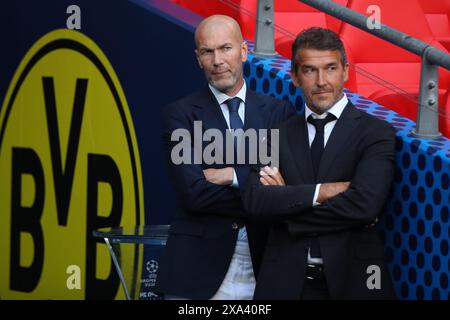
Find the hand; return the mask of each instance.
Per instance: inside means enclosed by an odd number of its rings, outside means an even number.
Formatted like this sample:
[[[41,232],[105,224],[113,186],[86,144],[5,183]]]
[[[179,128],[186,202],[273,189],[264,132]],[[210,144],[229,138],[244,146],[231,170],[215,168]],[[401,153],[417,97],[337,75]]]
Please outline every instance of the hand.
[[[227,168],[217,169],[207,169],[203,170],[204,175],[207,181],[219,185],[231,185],[233,182],[234,171],[232,167],[225,167]]]
[[[318,197],[317,200],[318,203],[322,203],[335,196],[347,190],[350,184],[350,182],[346,181],[348,182],[343,182],[325,183],[321,184]]]
[[[285,182],[277,167],[269,168],[271,167],[266,166],[262,168],[261,169],[259,173],[260,175],[260,182],[264,185],[275,185],[284,186]]]

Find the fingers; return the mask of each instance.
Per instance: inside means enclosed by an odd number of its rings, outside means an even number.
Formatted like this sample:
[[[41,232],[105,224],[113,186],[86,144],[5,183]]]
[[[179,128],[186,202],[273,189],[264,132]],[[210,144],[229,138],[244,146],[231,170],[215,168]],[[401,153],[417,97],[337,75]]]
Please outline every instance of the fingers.
[[[204,175],[207,179],[211,174],[210,169],[204,169],[203,172]]]
[[[268,185],[272,185],[274,184],[273,181],[267,179],[266,176],[262,176],[264,177],[260,177],[260,181],[263,185],[268,186]]]
[[[266,167],[266,172],[270,174],[273,178],[276,181],[277,185],[285,185],[285,184],[284,180],[279,171],[277,167],[269,168],[271,167]]]
[[[274,178],[274,177],[269,174],[268,174],[266,170],[261,170],[260,173],[260,181],[265,185],[277,185],[277,181]]]
[[[260,180],[263,185],[285,185],[284,179],[283,178],[279,172],[277,167],[269,168],[271,167],[266,166],[260,169],[260,176],[261,176]]]
[[[348,181],[344,181],[346,182],[339,182],[339,184],[340,184],[342,188],[348,189],[349,185],[350,187],[350,182]]]
[[[346,182],[348,181],[344,182],[336,182],[335,184],[337,191],[337,193],[341,193],[346,191],[349,187],[350,186],[350,182]]]
[[[282,176],[277,167],[274,167],[273,169],[276,173],[275,175],[277,180],[280,186],[281,185],[285,185],[285,182]]]
[[[233,182],[233,174],[234,172],[232,167],[224,167],[226,168],[217,169],[211,168],[202,170],[206,180],[209,182],[220,185],[231,185]]]
[[[203,172],[204,175],[206,180],[211,183],[215,183],[215,173],[214,169],[204,169]]]

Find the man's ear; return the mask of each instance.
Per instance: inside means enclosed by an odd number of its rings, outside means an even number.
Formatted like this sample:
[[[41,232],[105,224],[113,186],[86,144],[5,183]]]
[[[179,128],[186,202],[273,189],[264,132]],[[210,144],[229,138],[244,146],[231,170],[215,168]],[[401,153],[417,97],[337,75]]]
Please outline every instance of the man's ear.
[[[243,62],[247,61],[248,55],[248,46],[246,42],[245,41],[242,43],[241,52],[241,58],[242,62]]]
[[[193,50],[195,51],[195,53],[197,60],[198,63],[200,68],[203,69],[203,66],[200,59],[198,50],[197,49]]]
[[[345,83],[348,79],[349,75],[349,65],[347,62],[344,66],[344,75],[343,73],[344,78],[343,80]]]

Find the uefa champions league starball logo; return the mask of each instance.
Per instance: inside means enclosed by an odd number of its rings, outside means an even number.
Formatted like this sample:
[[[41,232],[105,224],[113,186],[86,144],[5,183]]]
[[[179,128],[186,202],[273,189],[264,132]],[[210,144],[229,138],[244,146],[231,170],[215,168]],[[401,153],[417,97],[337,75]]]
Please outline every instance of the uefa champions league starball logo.
[[[150,273],[156,273],[158,269],[158,263],[157,261],[152,259],[152,260],[147,261],[146,266],[146,270]]]

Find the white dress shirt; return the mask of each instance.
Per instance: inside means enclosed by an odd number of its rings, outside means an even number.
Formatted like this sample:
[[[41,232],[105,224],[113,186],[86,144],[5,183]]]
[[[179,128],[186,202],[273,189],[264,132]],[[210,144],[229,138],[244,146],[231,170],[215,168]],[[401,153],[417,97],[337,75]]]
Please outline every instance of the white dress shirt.
[[[345,93],[344,93],[343,97],[332,107],[328,111],[319,115],[315,113],[305,104],[305,121],[311,114],[314,119],[325,119],[329,113],[333,114],[336,118],[336,120],[331,121],[326,124],[324,128],[324,148],[327,143],[332,131],[334,128],[344,109],[348,102],[348,99]],[[314,139],[316,131],[314,125],[306,121],[307,125],[309,142],[310,148]],[[320,184],[317,184],[313,200],[313,205],[318,205],[320,204],[316,201],[318,197],[320,186]]]
[[[228,127],[230,130],[230,115],[228,107],[226,103],[225,103],[228,99],[233,98],[218,90],[209,84],[208,84],[210,89],[215,97],[220,107]],[[241,118],[243,125],[245,122],[245,108],[246,88],[246,84],[244,80],[243,85],[239,91],[235,96],[241,99],[241,102],[238,111],[239,117]],[[239,186],[236,173],[233,168],[233,181],[231,185],[233,187],[238,188]]]
[[[210,299],[215,300],[248,300],[252,299],[256,283],[254,275],[247,234],[245,226],[239,229],[235,250],[226,275],[216,294]],[[228,127],[230,130],[230,114],[227,104],[225,103],[228,99],[233,98],[218,90],[209,84],[209,88],[215,97],[220,107]],[[243,85],[235,97],[239,97],[241,101],[238,111],[239,116],[244,124],[245,118],[246,84],[244,80]],[[232,187],[238,188],[239,186],[235,170],[233,168],[233,178]]]
[[[348,99],[345,93],[344,93],[342,98],[332,107],[328,111],[323,113],[319,115],[315,113],[305,104],[305,119],[307,120],[310,115],[315,119],[325,119],[329,113],[333,114],[336,118],[336,120],[331,121],[326,124],[324,128],[324,147],[325,147],[332,132],[345,107],[348,103]],[[307,121],[308,136],[310,148],[314,139],[316,132],[315,126]],[[308,263],[313,264],[323,264],[322,258],[312,258],[308,251]],[[317,202],[321,184],[317,184],[313,200],[313,206],[321,204]]]

